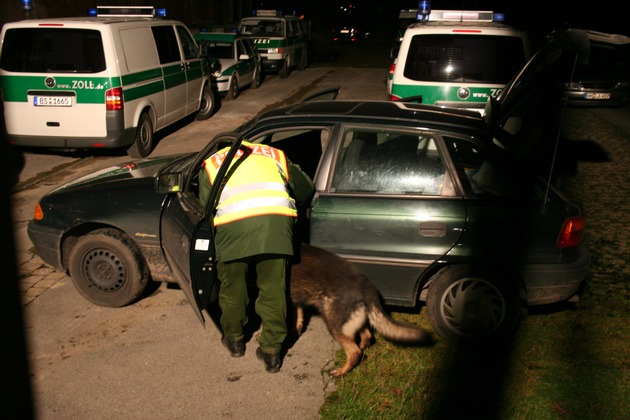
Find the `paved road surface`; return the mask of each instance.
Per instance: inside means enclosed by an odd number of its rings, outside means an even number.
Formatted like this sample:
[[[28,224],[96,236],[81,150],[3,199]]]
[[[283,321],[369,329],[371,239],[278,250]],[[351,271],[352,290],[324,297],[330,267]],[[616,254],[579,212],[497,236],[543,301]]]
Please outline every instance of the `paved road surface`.
[[[61,155],[38,153],[26,155],[26,166],[21,174],[17,192],[12,195],[18,267],[22,292],[36,415],[38,419],[192,419],[224,418],[261,419],[315,419],[327,393],[335,386],[329,375],[338,346],[329,335],[319,317],[312,319],[308,329],[289,351],[278,374],[268,374],[255,356],[255,336],[248,344],[244,358],[232,359],[220,343],[220,332],[210,320],[202,327],[180,290],[162,286],[152,295],[129,307],[113,309],[95,306],[81,297],[65,274],[54,271],[35,254],[26,233],[26,227],[38,198],[63,181],[129,159],[125,156],[81,158],[77,154]],[[151,156],[198,150],[217,133],[235,128],[266,106],[296,100],[310,92],[335,85],[343,85],[341,98],[385,99],[386,69],[335,69],[328,67],[315,67],[289,75],[288,79],[268,78],[258,90],[246,90],[236,101],[224,103],[218,114],[206,121],[192,121],[162,139]],[[285,89],[290,84],[298,88]]]

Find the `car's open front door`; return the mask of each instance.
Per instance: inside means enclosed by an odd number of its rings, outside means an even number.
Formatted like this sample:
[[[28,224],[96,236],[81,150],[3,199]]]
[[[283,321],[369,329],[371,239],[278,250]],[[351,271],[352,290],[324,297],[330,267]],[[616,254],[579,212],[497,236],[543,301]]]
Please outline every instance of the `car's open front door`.
[[[224,134],[215,138],[193,164],[187,177],[187,185],[175,196],[170,199],[163,214],[162,225],[163,250],[174,276],[203,326],[205,321],[202,311],[215,300],[218,281],[216,274],[213,220],[214,214],[227,169],[241,143],[239,135]],[[203,210],[199,211],[198,197],[191,185],[195,180],[204,158],[216,151],[218,146],[227,142],[234,144],[218,173],[209,195],[208,203]]]

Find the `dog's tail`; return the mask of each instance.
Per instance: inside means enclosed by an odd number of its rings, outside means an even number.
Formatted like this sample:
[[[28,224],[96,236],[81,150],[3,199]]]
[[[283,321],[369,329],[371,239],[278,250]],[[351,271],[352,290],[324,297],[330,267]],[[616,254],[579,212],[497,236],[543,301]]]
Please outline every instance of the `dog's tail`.
[[[385,338],[394,342],[405,343],[420,345],[427,345],[434,342],[430,333],[418,327],[404,325],[396,321],[389,315],[385,312],[381,303],[379,293],[375,288],[367,291],[365,296],[368,309],[368,316],[371,326]]]

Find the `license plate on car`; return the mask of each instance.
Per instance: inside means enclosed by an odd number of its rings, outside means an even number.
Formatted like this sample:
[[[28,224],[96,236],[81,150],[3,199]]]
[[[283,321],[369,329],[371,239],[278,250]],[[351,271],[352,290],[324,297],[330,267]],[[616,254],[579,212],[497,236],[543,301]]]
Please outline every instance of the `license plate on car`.
[[[610,93],[587,93],[586,95],[586,99],[601,99],[605,100],[610,99]]]
[[[73,105],[72,96],[34,96],[33,99],[34,106],[51,107],[70,107]]]

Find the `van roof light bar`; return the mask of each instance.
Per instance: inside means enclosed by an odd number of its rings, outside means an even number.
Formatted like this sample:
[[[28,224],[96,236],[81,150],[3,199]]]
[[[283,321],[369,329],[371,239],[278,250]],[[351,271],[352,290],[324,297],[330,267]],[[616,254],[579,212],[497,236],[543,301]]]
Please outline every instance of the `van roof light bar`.
[[[429,21],[441,21],[476,22],[494,22],[494,11],[480,11],[458,10],[433,10],[429,16]],[[503,14],[499,15],[504,18]]]
[[[98,17],[143,17],[147,18],[166,17],[166,8],[158,8],[143,6],[98,6],[95,8],[88,9],[88,15]]]
[[[260,17],[280,17],[282,16],[282,12],[277,10],[272,10],[263,9],[259,10],[255,10],[255,11],[254,15]]]

